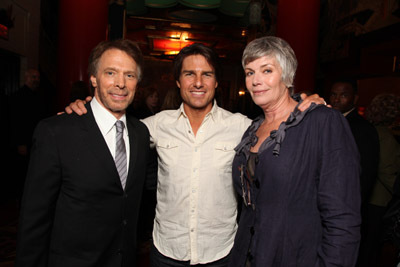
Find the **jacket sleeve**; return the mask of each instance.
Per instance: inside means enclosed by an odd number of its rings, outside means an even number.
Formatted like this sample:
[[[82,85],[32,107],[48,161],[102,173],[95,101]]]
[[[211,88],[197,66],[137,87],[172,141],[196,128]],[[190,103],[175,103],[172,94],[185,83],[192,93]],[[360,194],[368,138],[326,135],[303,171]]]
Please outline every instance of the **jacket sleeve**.
[[[55,208],[61,184],[61,171],[55,138],[54,134],[48,126],[46,122],[42,121],[38,125],[33,136],[33,145],[21,207],[18,232],[16,265],[17,267],[42,266],[47,266],[48,254]]]
[[[321,155],[320,170],[318,182],[318,194],[317,198],[323,230],[321,243],[318,250],[319,260],[319,266],[340,266],[349,267],[355,265],[357,258],[360,239],[360,227],[361,221],[360,210],[361,200],[359,178],[360,172],[358,151],[353,137],[347,122],[341,114],[332,109],[320,125],[321,129],[321,133],[319,143],[319,148]]]

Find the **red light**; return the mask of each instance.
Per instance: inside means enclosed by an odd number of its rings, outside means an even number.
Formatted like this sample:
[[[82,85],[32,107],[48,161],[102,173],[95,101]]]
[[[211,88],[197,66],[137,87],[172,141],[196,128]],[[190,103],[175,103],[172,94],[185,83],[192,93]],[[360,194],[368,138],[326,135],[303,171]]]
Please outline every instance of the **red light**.
[[[8,39],[8,27],[7,27],[4,25],[0,24],[0,38]]]
[[[164,39],[153,39],[153,49],[157,51],[179,51],[185,46],[193,44],[195,42],[185,41],[176,40]]]

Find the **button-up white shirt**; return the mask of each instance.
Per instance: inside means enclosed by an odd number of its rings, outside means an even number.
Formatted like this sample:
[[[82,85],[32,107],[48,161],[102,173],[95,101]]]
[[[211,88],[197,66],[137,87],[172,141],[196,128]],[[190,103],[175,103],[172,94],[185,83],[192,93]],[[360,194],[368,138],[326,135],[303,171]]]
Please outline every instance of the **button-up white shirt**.
[[[168,257],[182,261],[190,260],[191,264],[206,263],[215,261],[227,256],[233,245],[236,230],[237,202],[232,182],[232,163],[235,153],[234,149],[240,141],[243,134],[252,121],[242,114],[233,114],[221,108],[214,102],[213,108],[205,117],[195,136],[182,106],[177,110],[167,110],[142,120],[148,128],[151,136],[151,140],[158,153],[158,170],[157,203],[153,234],[154,244],[160,253]]]
[[[115,116],[113,115],[107,110],[97,101],[95,96],[90,103],[95,120],[106,142],[112,156],[115,160],[116,136],[116,129],[115,124],[117,120]],[[129,167],[130,150],[128,132],[126,125],[126,115],[124,115],[119,119],[124,123],[125,127],[123,132],[123,136],[126,149],[127,160],[128,164],[127,165],[127,170]]]

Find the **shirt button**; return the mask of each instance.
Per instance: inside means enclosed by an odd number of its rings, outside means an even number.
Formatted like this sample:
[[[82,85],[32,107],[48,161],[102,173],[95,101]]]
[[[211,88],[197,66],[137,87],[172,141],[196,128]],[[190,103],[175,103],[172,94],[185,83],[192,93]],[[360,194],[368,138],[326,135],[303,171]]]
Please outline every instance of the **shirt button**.
[[[191,229],[191,232],[194,232],[194,229]]]

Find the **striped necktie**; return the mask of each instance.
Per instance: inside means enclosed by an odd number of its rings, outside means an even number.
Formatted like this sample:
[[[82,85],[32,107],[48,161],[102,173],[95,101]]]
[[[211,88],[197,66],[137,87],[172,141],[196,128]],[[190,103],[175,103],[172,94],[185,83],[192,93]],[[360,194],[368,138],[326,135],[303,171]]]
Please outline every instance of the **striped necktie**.
[[[125,143],[123,137],[123,131],[125,126],[123,122],[119,120],[115,123],[116,129],[116,142],[115,161],[116,167],[120,177],[121,183],[123,188],[125,188],[126,181],[127,177],[127,160]]]

